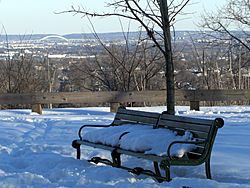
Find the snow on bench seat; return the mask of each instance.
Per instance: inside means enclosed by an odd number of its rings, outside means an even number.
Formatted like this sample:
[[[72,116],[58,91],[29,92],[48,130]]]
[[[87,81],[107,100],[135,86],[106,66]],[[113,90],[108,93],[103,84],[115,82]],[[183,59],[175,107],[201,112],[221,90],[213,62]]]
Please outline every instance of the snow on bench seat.
[[[167,129],[162,128],[154,129],[152,127],[138,124],[124,124],[126,125],[103,128],[91,128],[85,129],[83,136],[83,140],[95,143],[100,143],[105,145],[109,145],[115,147],[120,147],[120,148],[137,152],[143,152],[146,154],[154,154],[160,156],[167,155],[167,149],[170,144],[174,141],[193,141],[193,137],[191,132],[186,131],[184,135],[182,136],[177,135],[177,133]],[[181,144],[175,144],[171,150],[171,156],[181,157],[187,152],[195,149],[195,145]]]
[[[83,134],[83,138],[86,142],[87,141],[94,143],[100,143],[105,145],[109,145],[115,147],[115,146],[119,146],[119,139],[122,134],[126,132],[131,132],[144,129],[146,127],[139,124],[125,124],[121,126],[115,126],[104,128],[103,127],[99,128],[85,128]]]

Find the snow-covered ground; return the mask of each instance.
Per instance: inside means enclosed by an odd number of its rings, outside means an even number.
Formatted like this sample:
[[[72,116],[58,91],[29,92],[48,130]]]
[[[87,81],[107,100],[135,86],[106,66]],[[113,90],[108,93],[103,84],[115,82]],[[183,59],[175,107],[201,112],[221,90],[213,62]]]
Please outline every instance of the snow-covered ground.
[[[83,124],[109,124],[112,120],[115,114],[110,113],[108,108],[55,109],[49,110],[44,110],[44,114],[40,115],[33,113],[29,110],[0,110],[0,187],[89,187],[93,188],[114,187],[173,187],[180,188],[184,186],[202,188],[211,187],[230,188],[234,187],[243,188],[250,187],[250,106],[241,106],[239,107],[213,107],[201,108],[200,112],[189,111],[189,107],[177,107],[177,114],[191,117],[210,118],[222,117],[225,121],[225,125],[218,133],[212,154],[211,165],[213,180],[206,180],[203,165],[196,167],[172,167],[171,171],[173,180],[171,182],[157,183],[151,177],[133,175],[123,170],[102,165],[97,166],[89,163],[84,160],[75,160],[75,151],[71,146],[72,140],[76,139],[78,128]],[[82,148],[82,159],[89,159],[94,156],[99,155],[103,157],[110,157],[109,152],[84,146]],[[124,156],[123,160],[127,166],[138,166],[138,162],[143,167],[151,168],[151,162]],[[149,107],[147,108],[133,108],[139,110],[162,112],[166,107]]]

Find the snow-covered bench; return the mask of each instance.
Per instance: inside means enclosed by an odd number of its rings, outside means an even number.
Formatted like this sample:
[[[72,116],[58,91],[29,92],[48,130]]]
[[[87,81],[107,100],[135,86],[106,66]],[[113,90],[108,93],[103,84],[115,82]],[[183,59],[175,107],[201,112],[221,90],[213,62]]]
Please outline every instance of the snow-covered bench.
[[[80,159],[81,151],[79,146],[84,145],[111,151],[112,160],[104,159],[98,157],[94,157],[88,161],[95,163],[102,163],[127,170],[136,174],[146,174],[154,177],[160,182],[165,180],[170,182],[170,166],[195,166],[205,163],[206,174],[207,178],[211,179],[210,164],[210,159],[212,148],[218,128],[222,127],[224,123],[223,119],[219,118],[212,120],[199,119],[187,117],[175,116],[162,113],[145,112],[133,110],[129,110],[123,107],[118,109],[113,122],[109,125],[84,125],[78,130],[79,139],[73,141],[72,145],[77,151],[77,159]],[[145,170],[141,167],[129,168],[121,165],[121,154],[123,154],[145,159],[153,161],[155,172],[149,170]],[[166,175],[162,177],[160,169],[164,170]]]

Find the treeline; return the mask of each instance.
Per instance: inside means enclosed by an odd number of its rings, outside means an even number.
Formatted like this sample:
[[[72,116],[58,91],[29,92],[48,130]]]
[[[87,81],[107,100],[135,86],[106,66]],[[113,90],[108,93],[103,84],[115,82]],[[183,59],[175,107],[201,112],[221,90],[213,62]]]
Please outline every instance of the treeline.
[[[21,51],[18,55],[0,60],[0,79],[1,83],[0,88],[0,93],[17,93],[40,92],[84,91],[126,91],[161,90],[166,88],[165,77],[165,64],[164,59],[160,51],[156,48],[147,40],[142,40],[139,35],[138,40],[130,40],[127,37],[123,45],[108,45],[99,40],[103,48],[101,52],[96,53],[92,51],[91,54],[96,54],[88,58],[79,60],[73,59],[48,59],[46,55],[42,58],[37,58],[31,54],[26,54]],[[175,70],[175,85],[176,89],[250,89],[250,58],[249,51],[240,45],[234,40],[213,40],[212,42],[206,39],[204,34],[203,41],[187,40],[191,42],[174,43],[173,51]],[[188,36],[192,39],[192,35]]]

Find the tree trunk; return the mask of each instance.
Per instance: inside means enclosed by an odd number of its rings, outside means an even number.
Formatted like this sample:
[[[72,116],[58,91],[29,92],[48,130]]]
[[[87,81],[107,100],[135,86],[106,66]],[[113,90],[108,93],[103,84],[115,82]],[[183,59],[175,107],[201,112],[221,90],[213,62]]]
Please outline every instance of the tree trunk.
[[[164,55],[166,63],[166,76],[167,96],[167,113],[170,114],[175,114],[175,104],[174,85],[174,72],[173,61],[171,43],[171,36],[169,18],[168,11],[168,7],[167,0],[160,0],[160,6],[163,26],[164,42],[165,47],[165,51]]]

